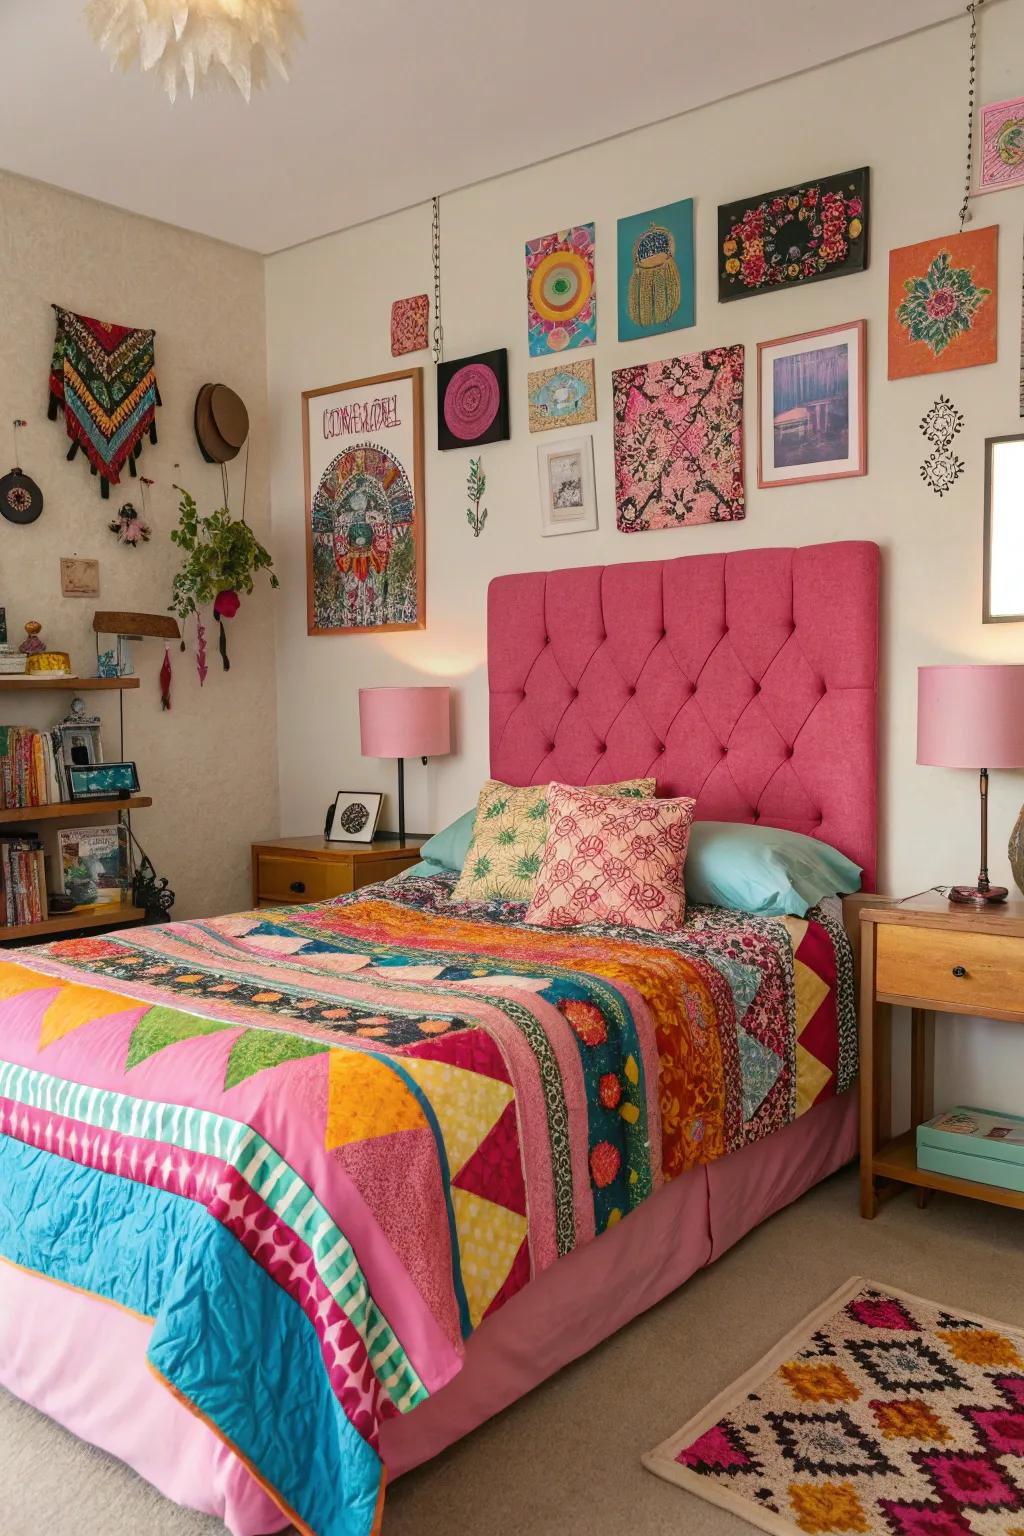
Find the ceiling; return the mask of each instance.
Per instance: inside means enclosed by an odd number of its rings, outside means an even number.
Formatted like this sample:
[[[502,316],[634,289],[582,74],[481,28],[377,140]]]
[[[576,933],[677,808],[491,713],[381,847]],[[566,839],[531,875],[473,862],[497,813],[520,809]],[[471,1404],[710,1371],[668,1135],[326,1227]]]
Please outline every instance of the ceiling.
[[[1,0],[0,53],[6,67],[0,102],[0,166],[266,254],[759,85],[964,12],[964,0],[731,0],[592,0],[561,12],[548,0],[301,0],[307,38],[295,56],[291,84],[277,80],[248,106],[232,91],[169,104],[156,78],[111,73],[85,27],[82,0]]]

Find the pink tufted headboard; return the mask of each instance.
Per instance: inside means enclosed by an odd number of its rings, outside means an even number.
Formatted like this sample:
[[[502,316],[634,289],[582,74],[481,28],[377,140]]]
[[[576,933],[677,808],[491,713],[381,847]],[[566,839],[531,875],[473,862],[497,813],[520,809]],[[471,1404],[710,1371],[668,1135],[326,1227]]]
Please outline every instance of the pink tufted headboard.
[[[488,604],[491,774],[515,785],[541,782],[598,783],[654,773],[661,794],[697,796],[697,818],[772,824],[819,836],[863,866],[863,889],[874,890],[876,858],[876,721],[879,553],[876,544],[858,541],[691,556],[676,559],[503,576],[491,581]]]

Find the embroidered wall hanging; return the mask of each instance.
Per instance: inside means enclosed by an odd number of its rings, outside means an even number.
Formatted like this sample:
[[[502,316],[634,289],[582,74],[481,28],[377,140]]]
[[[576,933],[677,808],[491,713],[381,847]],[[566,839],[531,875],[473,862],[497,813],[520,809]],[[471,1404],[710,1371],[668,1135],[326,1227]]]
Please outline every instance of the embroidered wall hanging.
[[[394,357],[425,349],[429,346],[429,295],[424,294],[393,301],[391,312],[391,352]]]
[[[437,372],[438,448],[442,450],[469,447],[506,440],[510,437],[507,374],[507,349],[502,349],[439,364]]]
[[[594,364],[592,358],[575,361],[567,361],[558,366],[533,371],[528,374],[528,419],[530,433],[594,422],[597,417]]]
[[[693,199],[686,199],[617,221],[618,305],[618,340],[630,340],[692,326],[695,322],[694,295]]]
[[[744,518],[745,510],[742,463],[743,346],[737,345],[618,370],[613,373],[614,428],[617,523],[620,531],[629,533]]]
[[[983,192],[996,191],[1024,183],[1024,98],[1016,98],[984,106],[981,110],[981,144],[979,183],[979,190]]]
[[[868,257],[869,171],[866,167],[718,206],[719,300],[725,302],[782,287],[798,286],[867,269]]]
[[[996,361],[996,275],[998,226],[991,226],[912,245],[890,251],[888,307],[888,378],[894,379],[986,364]]]
[[[527,242],[526,253],[529,350],[530,356],[542,356],[596,343],[595,226],[591,222]]]
[[[81,446],[89,459],[93,474],[100,476],[102,497],[108,497],[111,484],[120,484],[120,471],[126,462],[133,477],[146,431],[156,444],[155,408],[161,403],[155,374],[155,331],[133,329],[76,314],[55,304],[56,334],[51,364],[49,418],[54,421],[63,407],[66,431],[72,445],[67,456],[71,461]]]
[[[920,467],[920,473],[923,480],[941,499],[965,470],[965,465],[953,450],[953,442],[964,426],[964,416],[947,397],[940,395],[921,419],[919,427],[932,449]]]

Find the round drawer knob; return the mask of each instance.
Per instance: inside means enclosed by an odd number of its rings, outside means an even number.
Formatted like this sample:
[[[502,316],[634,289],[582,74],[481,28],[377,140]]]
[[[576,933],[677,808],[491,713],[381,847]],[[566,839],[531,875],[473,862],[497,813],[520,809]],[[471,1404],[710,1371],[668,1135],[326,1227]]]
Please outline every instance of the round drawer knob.
[[[967,971],[965,967],[961,965],[955,965],[952,969],[952,975],[957,978],[965,978],[967,975]]]
[[[306,889],[305,882],[297,880],[290,883],[290,889],[293,893],[300,894],[304,893]]]

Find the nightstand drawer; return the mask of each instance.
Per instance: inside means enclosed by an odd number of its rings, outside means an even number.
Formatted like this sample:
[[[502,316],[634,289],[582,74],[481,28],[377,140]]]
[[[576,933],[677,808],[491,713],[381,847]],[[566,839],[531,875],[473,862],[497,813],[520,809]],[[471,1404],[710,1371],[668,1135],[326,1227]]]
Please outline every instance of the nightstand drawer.
[[[926,999],[928,1005],[949,1008],[967,1014],[1020,1013],[1024,1005],[1024,948],[1019,939],[1007,936],[898,925],[879,924],[877,933],[876,988],[879,997]]]
[[[284,854],[280,855],[260,853],[257,862],[257,900],[285,903],[309,903],[322,901],[352,891],[352,865],[348,860],[327,862]]]

